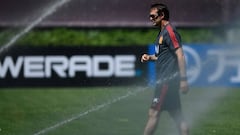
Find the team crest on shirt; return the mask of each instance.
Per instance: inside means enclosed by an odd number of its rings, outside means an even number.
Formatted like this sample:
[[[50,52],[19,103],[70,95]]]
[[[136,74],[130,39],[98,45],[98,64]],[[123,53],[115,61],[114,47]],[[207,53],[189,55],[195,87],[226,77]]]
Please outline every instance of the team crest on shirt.
[[[153,101],[153,103],[158,103],[159,101],[159,99],[158,98],[154,98]]]
[[[163,40],[163,36],[160,36],[159,40],[159,44],[162,44]]]

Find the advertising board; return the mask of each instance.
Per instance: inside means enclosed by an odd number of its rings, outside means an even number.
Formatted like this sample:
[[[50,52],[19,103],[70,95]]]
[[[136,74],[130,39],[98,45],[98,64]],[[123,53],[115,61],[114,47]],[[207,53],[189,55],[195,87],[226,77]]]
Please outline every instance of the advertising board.
[[[190,44],[188,45],[183,45],[187,66],[187,70],[188,80],[192,87],[193,86],[225,86],[229,87],[236,86],[240,86],[240,52],[239,54],[240,47],[232,45],[223,45],[201,44]],[[152,67],[154,67],[154,63],[150,63],[148,67],[151,68],[150,70],[149,68],[149,73],[151,72],[151,75],[149,75],[150,84],[154,83],[155,82],[157,78],[155,78],[155,71],[152,71]],[[150,53],[154,53],[154,45],[150,45],[149,47]]]
[[[192,46],[186,45],[184,49],[186,56],[188,68],[188,75],[189,81],[192,85],[199,86],[240,86],[240,55],[239,50],[240,48],[236,46],[226,45],[190,45]]]
[[[108,86],[131,85],[136,85],[140,84],[145,85],[154,85],[157,79],[156,76],[155,62],[141,63],[140,58],[143,53],[154,53],[154,48],[153,44],[148,46],[112,47],[49,47],[15,47],[1,55],[0,64],[0,87],[12,87],[25,86],[23,87],[34,86],[40,87],[49,86]],[[188,80],[191,86],[240,86],[240,47],[229,45],[194,44],[193,44],[183,46],[187,64],[187,70]]]
[[[142,50],[146,50],[145,47],[138,47],[137,50],[135,45],[135,47],[16,47],[12,48],[9,52],[1,56],[0,67],[0,86],[39,86],[37,87],[46,86],[106,86],[125,85],[140,81],[143,77],[141,76],[146,76],[144,72],[144,66],[140,66],[140,60],[139,60]]]

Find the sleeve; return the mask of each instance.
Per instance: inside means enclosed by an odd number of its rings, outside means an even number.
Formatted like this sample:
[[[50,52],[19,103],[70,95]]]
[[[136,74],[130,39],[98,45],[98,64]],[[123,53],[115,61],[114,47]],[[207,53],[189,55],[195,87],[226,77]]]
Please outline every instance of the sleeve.
[[[167,40],[166,41],[169,46],[171,50],[176,50],[176,49],[181,47],[182,46],[181,43],[181,38],[179,34],[175,31],[173,29],[170,25],[168,26],[167,27]]]

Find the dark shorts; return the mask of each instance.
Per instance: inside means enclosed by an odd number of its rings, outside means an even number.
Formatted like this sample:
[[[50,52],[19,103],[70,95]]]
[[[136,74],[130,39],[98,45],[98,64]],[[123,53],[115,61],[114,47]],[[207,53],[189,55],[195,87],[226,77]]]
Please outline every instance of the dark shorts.
[[[151,108],[160,111],[166,110],[169,111],[180,111],[181,113],[180,93],[179,95],[179,80],[175,79],[173,79],[169,81],[162,84],[160,84],[156,85],[155,92],[152,102]]]

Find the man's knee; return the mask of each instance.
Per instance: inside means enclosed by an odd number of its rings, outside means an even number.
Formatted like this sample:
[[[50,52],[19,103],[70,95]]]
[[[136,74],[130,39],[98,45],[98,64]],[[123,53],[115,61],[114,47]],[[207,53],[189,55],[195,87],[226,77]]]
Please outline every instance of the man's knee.
[[[159,111],[151,108],[149,111],[149,117],[151,118],[155,118],[159,117],[159,113],[161,113]]]

